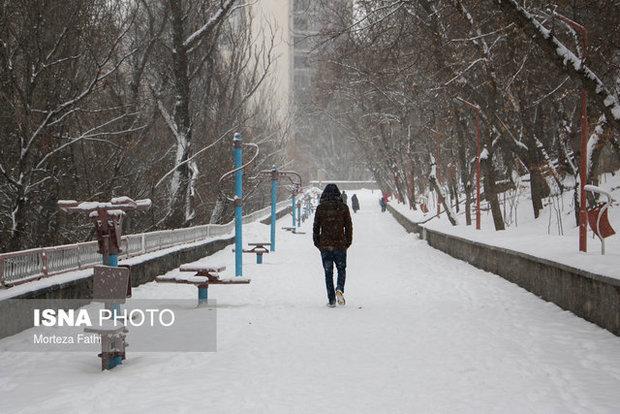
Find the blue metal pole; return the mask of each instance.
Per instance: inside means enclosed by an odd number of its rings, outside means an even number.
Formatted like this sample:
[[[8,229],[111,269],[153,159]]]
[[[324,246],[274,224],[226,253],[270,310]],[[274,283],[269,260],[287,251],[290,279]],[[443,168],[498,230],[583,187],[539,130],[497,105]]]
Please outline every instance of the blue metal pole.
[[[295,212],[296,204],[295,199],[295,195],[293,192],[292,197],[292,227],[296,227],[296,216]]]
[[[301,202],[298,202],[297,205],[297,227],[300,227],[301,221]]]
[[[116,254],[108,254],[108,263],[106,263],[106,258],[105,253],[102,257],[102,261],[104,266],[118,267],[118,255]],[[120,314],[120,304],[114,303],[106,303],[106,309],[109,307],[113,312],[114,317],[116,318],[116,316]]]
[[[121,307],[119,303],[106,303],[106,304],[105,308],[111,310],[115,320],[120,315]],[[118,255],[111,255],[113,254],[109,255],[109,262],[108,266],[117,267],[118,267]],[[117,361],[120,365],[121,361],[120,357],[117,357],[116,361]],[[105,257],[104,259],[104,265],[105,263]]]
[[[199,286],[198,289],[198,303],[200,304],[204,303],[207,304],[208,302],[208,285],[204,285],[206,286]]]
[[[242,200],[243,196],[242,191],[242,170],[235,172],[235,199],[234,203],[235,209],[235,276],[242,276]],[[241,135],[237,133],[234,137],[235,159],[235,169],[242,167],[242,139]]]
[[[276,214],[277,192],[277,185],[278,175],[277,168],[274,166],[272,170],[272,191],[271,214],[271,252],[275,251],[276,245],[275,246]]]
[[[106,263],[106,255],[104,254],[102,258],[103,264],[104,266],[118,267],[118,254],[108,254],[108,263]],[[116,320],[120,314],[121,309],[119,303],[111,303],[105,302],[105,308],[111,310],[114,318]],[[113,356],[108,359],[107,369],[112,369],[118,365],[122,364],[122,356]]]

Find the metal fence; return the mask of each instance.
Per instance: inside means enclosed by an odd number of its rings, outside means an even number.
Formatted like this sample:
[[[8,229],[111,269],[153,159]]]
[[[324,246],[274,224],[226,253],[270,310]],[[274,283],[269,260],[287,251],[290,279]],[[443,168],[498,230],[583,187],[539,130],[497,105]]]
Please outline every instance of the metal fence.
[[[101,254],[97,252],[98,248],[97,240],[89,242],[27,250],[0,254],[0,287],[4,288],[69,271],[89,268],[102,262]],[[175,246],[230,234],[234,231],[234,221],[223,225],[212,224],[180,229],[158,231],[132,235],[123,236],[121,240],[123,253],[119,254],[119,259],[132,257]],[[271,207],[269,206],[243,217],[243,222],[248,223],[269,215]],[[286,200],[277,204],[277,211],[290,206],[290,201]]]

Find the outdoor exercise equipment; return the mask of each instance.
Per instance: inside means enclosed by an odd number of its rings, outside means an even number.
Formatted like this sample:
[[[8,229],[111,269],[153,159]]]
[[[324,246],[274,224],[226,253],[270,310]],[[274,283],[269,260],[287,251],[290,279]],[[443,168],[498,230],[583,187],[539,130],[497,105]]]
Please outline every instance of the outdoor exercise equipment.
[[[125,298],[131,296],[130,268],[126,267],[95,266],[93,277],[93,301],[98,302],[103,302],[106,309],[111,309],[113,313],[113,318],[116,319],[120,312],[120,304],[125,302]],[[90,327],[84,329],[85,333],[92,333],[99,334],[101,338],[101,353],[98,355],[101,359],[101,364],[102,370],[106,370],[111,369],[120,364],[126,359],[126,353],[125,349],[127,345],[125,339],[128,332],[124,323],[112,323],[112,324]]]
[[[247,244],[253,248],[247,250],[243,250],[244,253],[252,253],[256,254],[256,263],[258,264],[262,264],[262,258],[263,254],[269,253],[269,249],[265,246],[270,246],[270,243],[262,242],[259,242],[255,243],[249,243]]]
[[[283,180],[287,180],[285,186],[291,191],[293,203],[292,207],[293,213],[293,228],[295,225],[295,194],[297,194],[301,191],[302,181],[301,177],[296,171],[279,171],[276,166],[273,166],[271,170],[262,170],[255,176],[248,179],[255,182],[255,189],[264,180],[271,177],[272,185],[271,220],[271,239],[270,250],[275,252],[276,244],[275,234],[276,216],[277,190],[278,183]]]
[[[208,289],[210,284],[249,284],[251,279],[240,277],[224,278],[219,274],[227,268],[221,264],[215,266],[203,264],[189,264],[180,266],[180,272],[193,272],[193,275],[185,275],[167,276],[169,275],[158,276],[155,280],[159,283],[191,284],[198,287],[198,304],[208,304]]]
[[[122,252],[121,243],[122,217],[130,210],[145,210],[151,208],[151,199],[145,199],[135,201],[128,197],[124,196],[115,198],[108,202],[102,202],[92,201],[79,203],[73,200],[58,200],[58,206],[62,211],[71,213],[78,212],[88,213],[89,217],[94,224],[99,248],[98,252],[102,254],[103,266],[95,266],[93,276],[93,301],[104,302],[106,309],[112,310],[115,317],[120,311],[120,304],[125,302],[126,298],[131,296],[131,280],[129,267],[118,267],[118,254]],[[84,332],[95,333],[101,336],[102,351],[99,355],[102,362],[102,370],[112,369],[126,358],[125,351],[126,344],[125,339],[127,331],[123,324],[112,326],[106,326],[86,328]]]
[[[591,192],[604,195],[607,197],[607,201],[598,203],[594,207],[587,209],[587,216],[590,227],[595,234],[601,241],[601,254],[605,255],[605,238],[615,234],[614,230],[611,226],[608,219],[608,208],[612,199],[610,193],[594,185],[585,185],[584,189]]]
[[[114,198],[109,202],[88,201],[79,203],[73,200],[58,200],[58,206],[62,211],[71,213],[78,212],[88,213],[89,216],[95,227],[99,248],[98,252],[103,255],[103,265],[118,266],[118,255],[121,251],[121,231],[122,219],[126,211],[131,210],[148,210],[151,206],[151,199],[146,199],[134,201],[127,196]]]
[[[243,144],[241,135],[237,133],[234,138],[235,158],[235,168],[222,176],[219,181],[219,190],[222,197],[234,203],[235,207],[235,272],[236,276],[242,276],[242,253],[244,253],[242,239],[242,203],[243,198],[242,185],[243,170],[249,165],[258,157],[259,149],[257,145],[252,143]],[[297,172],[291,171],[279,171],[275,166],[270,170],[260,171],[256,176],[247,178],[253,183],[253,187],[249,190],[248,195],[255,191],[264,179],[270,178],[272,182],[271,226],[271,233],[270,250],[275,252],[275,233],[277,190],[279,180],[287,178],[290,183],[289,186],[293,195],[293,226],[295,226],[295,194],[299,193],[302,183],[301,177]],[[234,174],[235,180],[235,193],[234,197],[225,194],[223,190],[223,181]],[[242,146],[251,146],[255,148],[256,152],[250,161],[242,165]],[[262,256],[257,256],[257,263],[262,263]]]
[[[219,181],[219,191],[221,196],[234,203],[235,211],[235,276],[242,276],[242,215],[243,193],[242,184],[243,174],[243,170],[257,158],[259,153],[259,146],[253,143],[248,143],[244,144],[241,135],[236,132],[233,139],[234,149],[234,169],[224,174]],[[223,184],[224,180],[234,175],[234,181],[235,195],[232,197],[224,193],[223,188]],[[249,146],[255,148],[256,152],[250,161],[242,165],[242,146]]]

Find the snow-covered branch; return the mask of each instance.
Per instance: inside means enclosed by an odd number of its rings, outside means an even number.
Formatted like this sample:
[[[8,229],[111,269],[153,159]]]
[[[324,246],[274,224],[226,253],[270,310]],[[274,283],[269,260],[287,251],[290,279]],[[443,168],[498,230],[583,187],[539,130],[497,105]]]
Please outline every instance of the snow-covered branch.
[[[228,14],[234,4],[237,0],[227,0],[223,2],[219,10],[202,26],[196,31],[186,38],[187,39],[183,42],[183,46],[185,50],[189,50],[201,40],[205,36],[225,18]]]
[[[470,63],[467,67],[458,73],[451,79],[444,83],[444,87],[449,85],[453,82],[459,79],[472,68],[477,64],[481,62],[485,62],[487,60],[484,58],[479,58]]]
[[[605,115],[601,115],[599,118],[595,127],[587,142],[587,159],[586,176],[589,176],[592,169],[592,162],[593,154],[595,149],[598,145],[600,141],[602,135],[604,131],[603,127],[606,123],[606,119]]]
[[[84,132],[79,136],[70,140],[51,151],[47,152],[36,165],[33,169],[33,171],[40,170],[51,157],[70,146],[83,140],[93,137],[105,135],[118,135],[137,131],[143,128],[143,127],[129,129],[120,131],[110,132],[103,132],[95,134],[94,132],[99,130],[107,126],[114,124],[130,115],[128,114],[122,114],[90,129]]]
[[[176,170],[183,165],[188,163],[195,162],[195,158],[202,154],[204,152],[213,147],[220,142],[220,141],[231,133],[237,128],[235,127],[231,128],[223,134],[216,140],[210,144],[204,147],[198,151],[188,159],[176,165],[162,176],[155,185],[155,188],[159,186],[164,180]]]
[[[556,38],[552,31],[546,28],[530,13],[521,6],[517,0],[496,0],[496,4],[522,28],[527,33],[533,37],[535,41],[550,57],[554,63],[574,80],[580,82],[596,103],[598,108],[605,114],[610,125],[616,130],[620,130],[620,104],[617,98],[595,73],[587,65]]]
[[[169,113],[165,106],[159,97],[155,97],[158,109],[164,121],[172,133],[176,140],[179,145],[183,145],[185,139],[184,135],[180,132],[176,123],[173,118]]]

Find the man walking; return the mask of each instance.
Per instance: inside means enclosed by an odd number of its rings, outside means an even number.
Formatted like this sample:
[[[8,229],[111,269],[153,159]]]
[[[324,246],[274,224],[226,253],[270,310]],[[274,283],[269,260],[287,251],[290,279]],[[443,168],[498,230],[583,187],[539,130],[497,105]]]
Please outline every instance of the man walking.
[[[319,204],[316,210],[313,227],[313,237],[314,245],[320,250],[324,271],[329,307],[335,307],[336,300],[340,306],[346,303],[343,295],[346,277],[346,253],[352,242],[352,225],[350,213],[348,207],[343,201],[338,187],[334,184],[328,184],[322,193]],[[333,267],[335,263],[338,273],[336,291],[334,291],[333,274]]]

